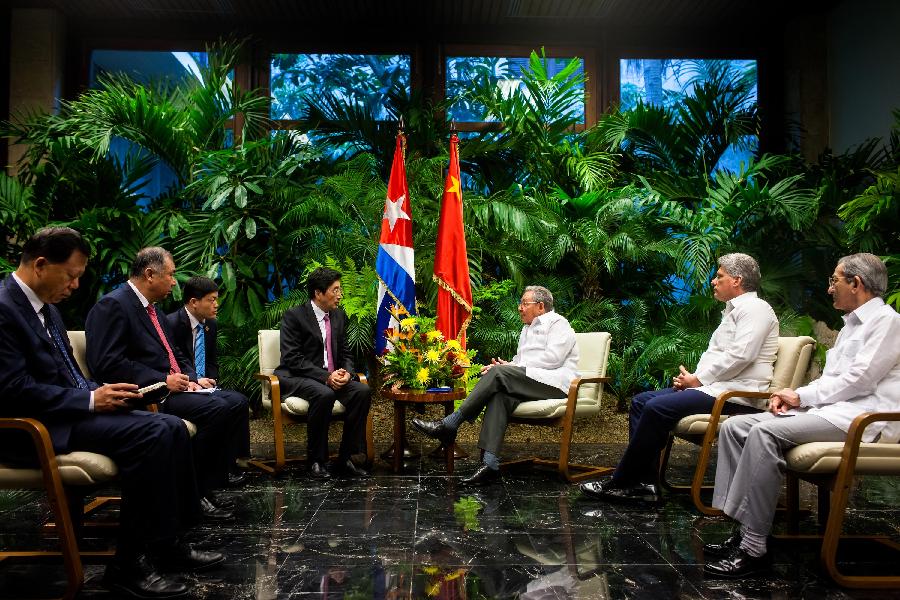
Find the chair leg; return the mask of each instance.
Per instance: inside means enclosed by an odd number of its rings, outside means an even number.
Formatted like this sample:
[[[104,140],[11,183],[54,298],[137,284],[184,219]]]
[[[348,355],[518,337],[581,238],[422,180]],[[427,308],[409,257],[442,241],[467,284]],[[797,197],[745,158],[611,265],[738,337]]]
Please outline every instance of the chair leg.
[[[684,486],[670,484],[666,477],[666,473],[674,440],[674,436],[670,433],[666,445],[660,454],[659,465],[659,473],[658,478],[661,485],[663,487],[669,491],[681,491],[687,488]]]

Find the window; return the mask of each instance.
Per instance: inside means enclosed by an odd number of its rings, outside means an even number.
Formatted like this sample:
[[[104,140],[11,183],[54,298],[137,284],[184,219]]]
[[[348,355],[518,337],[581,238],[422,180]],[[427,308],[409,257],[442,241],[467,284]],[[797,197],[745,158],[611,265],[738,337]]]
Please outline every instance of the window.
[[[306,113],[306,101],[333,103],[345,106],[361,106],[378,120],[391,120],[395,118],[389,109],[390,105],[389,97],[393,89],[410,90],[410,56],[399,54],[272,54],[270,87],[272,98],[271,117],[276,120],[298,120]]]
[[[201,80],[200,69],[208,65],[207,52],[108,50],[94,50],[91,55],[89,82],[91,88],[99,87],[98,80],[102,74],[125,74],[135,81],[144,84],[177,83],[191,76]]]
[[[484,122],[496,121],[494,115],[485,115],[485,107],[472,98],[470,94],[476,81],[485,79],[500,88],[505,95],[515,89],[525,90],[523,83],[523,75],[529,68],[529,57],[493,56],[449,56],[446,60],[446,97],[452,101],[448,112],[451,119],[461,123]],[[585,102],[584,89],[582,85],[579,93],[575,94],[570,103],[564,110],[576,117],[579,123],[585,123]],[[573,58],[549,57],[545,59],[547,67],[547,77],[554,77],[564,70]],[[583,77],[585,73],[584,60],[579,58],[580,66],[571,77]]]
[[[620,60],[620,106],[623,111],[633,110],[639,102],[676,109],[686,98],[696,96],[696,91],[705,84],[716,81],[725,95],[718,95],[733,111],[756,111],[758,94],[757,83],[757,64],[755,60],[727,59],[630,58]],[[759,141],[757,135],[747,135],[740,143],[731,145],[722,156],[714,169],[725,169],[737,173],[741,162],[747,163],[758,148]]]
[[[93,89],[99,89],[102,85],[102,76],[116,74],[125,75],[135,82],[150,86],[173,87],[192,78],[202,82],[201,70],[209,65],[207,52],[171,51],[110,50],[101,50],[91,52],[89,86]],[[148,198],[158,197],[168,189],[178,184],[178,176],[164,161],[159,161],[148,174],[136,192]],[[123,166],[130,157],[145,156],[148,152],[121,138],[115,136],[110,143],[110,152]],[[233,138],[231,130],[225,133]]]

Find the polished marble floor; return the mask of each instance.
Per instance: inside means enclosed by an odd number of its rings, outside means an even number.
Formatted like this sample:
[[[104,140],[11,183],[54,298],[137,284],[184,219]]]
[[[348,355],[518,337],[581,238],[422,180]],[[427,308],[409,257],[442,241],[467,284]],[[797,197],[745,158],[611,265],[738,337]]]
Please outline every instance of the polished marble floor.
[[[837,587],[819,570],[817,550],[813,545],[779,543],[773,547],[774,567],[770,575],[739,582],[706,579],[702,572],[702,543],[724,539],[731,525],[719,519],[699,518],[685,497],[673,497],[660,509],[610,505],[582,498],[576,487],[560,483],[548,472],[508,472],[502,483],[479,489],[464,488],[458,481],[475,467],[472,459],[459,461],[454,478],[445,477],[441,461],[427,458],[410,461],[404,473],[396,475],[380,460],[370,478],[322,483],[306,478],[300,470],[275,478],[254,471],[243,489],[224,492],[238,504],[235,523],[203,526],[190,531],[189,542],[228,553],[228,562],[218,570],[185,577],[195,585],[190,597],[213,599],[345,598],[350,599],[457,599],[503,598],[537,599],[674,598],[900,598],[900,591],[848,591]],[[895,541],[900,530],[900,483],[890,479],[868,478],[854,498],[849,527],[858,532],[893,532]],[[63,572],[58,566],[0,565],[0,598],[46,598],[63,587]],[[0,547],[10,547],[35,541],[30,528],[47,514],[40,495],[19,495],[0,504]],[[879,573],[900,571],[898,557],[858,548],[845,557],[850,570]],[[100,584],[103,566],[87,565],[83,599],[114,599]],[[578,459],[611,465],[622,449],[616,446],[576,448]],[[676,475],[690,471],[694,454],[682,449],[674,457]],[[526,448],[507,448],[507,456],[525,453]],[[814,522],[812,515],[803,526],[811,532]]]

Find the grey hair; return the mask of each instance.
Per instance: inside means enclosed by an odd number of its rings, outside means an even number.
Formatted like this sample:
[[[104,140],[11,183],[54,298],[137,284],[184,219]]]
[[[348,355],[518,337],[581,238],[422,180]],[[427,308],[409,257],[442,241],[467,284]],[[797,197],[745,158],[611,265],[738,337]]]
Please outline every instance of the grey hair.
[[[546,288],[542,286],[527,286],[523,293],[527,292],[531,292],[535,302],[543,303],[546,311],[550,311],[554,310],[554,301],[552,293]]]
[[[731,276],[736,278],[741,277],[741,288],[746,292],[754,292],[758,290],[759,284],[761,279],[761,275],[758,263],[754,258],[746,254],[740,253],[732,253],[721,256],[718,260],[718,266],[725,270]]]
[[[884,263],[878,256],[868,253],[859,253],[839,258],[838,265],[843,267],[844,276],[850,279],[859,277],[864,287],[876,297],[883,297],[887,289],[888,280],[887,269]]]
[[[165,265],[166,258],[175,262],[171,253],[163,248],[159,247],[147,247],[138,251],[132,263],[129,274],[131,278],[141,277],[146,269],[149,268],[156,272],[162,271]]]

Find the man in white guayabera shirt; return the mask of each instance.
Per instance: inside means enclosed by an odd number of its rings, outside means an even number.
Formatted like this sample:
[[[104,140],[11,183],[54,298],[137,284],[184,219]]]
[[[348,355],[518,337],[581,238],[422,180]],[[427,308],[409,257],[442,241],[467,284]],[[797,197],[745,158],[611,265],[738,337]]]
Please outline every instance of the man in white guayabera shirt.
[[[549,290],[540,286],[527,286],[517,309],[524,324],[520,336],[517,354],[510,362],[495,358],[482,369],[482,377],[459,409],[442,420],[432,421],[413,419],[412,423],[419,431],[446,444],[454,440],[459,426],[465,420],[472,421],[486,408],[479,439],[479,447],[484,450],[483,463],[475,473],[461,482],[467,485],[484,485],[500,479],[499,453],[510,415],[521,402],[558,398],[565,398],[570,384],[577,376],[578,351],[574,330],[566,319],[554,311],[554,300]]]
[[[708,348],[701,357],[693,374],[681,365],[679,375],[673,378],[673,387],[638,394],[632,400],[629,412],[629,443],[611,479],[583,484],[580,489],[586,496],[616,502],[659,502],[661,498],[658,487],[659,455],[666,444],[671,430],[686,415],[710,413],[717,395],[728,390],[766,391],[770,385],[778,343],[778,321],[770,305],[758,297],[756,291],[760,281],[760,271],[756,260],[746,254],[734,253],[719,257],[717,273],[711,282],[714,297],[725,304],[721,323],[712,335]],[[723,414],[757,412],[765,407],[765,401],[733,397],[724,405]]]
[[[723,423],[718,442],[718,459],[713,504],[739,523],[741,528],[722,544],[706,544],[705,555],[714,559],[705,565],[705,572],[712,576],[740,578],[765,570],[769,564],[766,545],[782,484],[786,452],[797,445],[810,442],[836,442],[845,440],[850,424],[856,416],[868,412],[897,411],[900,404],[900,315],[882,300],[888,281],[886,266],[878,257],[870,254],[855,254],[840,259],[827,285],[834,307],[844,312],[844,325],[837,338],[835,347],[827,352],[824,372],[820,378],[796,390],[784,389],[771,395],[769,412],[732,418]],[[873,423],[863,432],[863,442],[871,442],[880,435],[883,441],[896,441],[900,436],[897,424]]]

